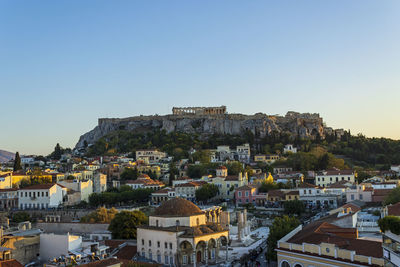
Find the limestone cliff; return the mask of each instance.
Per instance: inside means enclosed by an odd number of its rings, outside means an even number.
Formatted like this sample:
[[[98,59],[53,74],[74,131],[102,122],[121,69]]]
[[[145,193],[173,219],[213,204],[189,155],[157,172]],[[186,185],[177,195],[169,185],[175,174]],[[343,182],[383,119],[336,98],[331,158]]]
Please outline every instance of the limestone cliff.
[[[89,144],[92,144],[102,137],[114,131],[119,130],[137,131],[139,132],[155,130],[164,130],[167,132],[179,131],[187,133],[199,133],[205,135],[216,133],[238,135],[242,134],[244,131],[249,130],[258,136],[263,137],[274,132],[285,132],[305,138],[315,138],[318,134],[324,139],[324,127],[322,118],[317,114],[289,112],[284,116],[274,116],[258,113],[253,115],[233,114],[205,115],[194,115],[188,114],[184,115],[144,116],[139,116],[119,119],[119,118],[100,118],[97,126],[89,132],[81,136],[76,146],[77,149],[84,147],[85,141]]]

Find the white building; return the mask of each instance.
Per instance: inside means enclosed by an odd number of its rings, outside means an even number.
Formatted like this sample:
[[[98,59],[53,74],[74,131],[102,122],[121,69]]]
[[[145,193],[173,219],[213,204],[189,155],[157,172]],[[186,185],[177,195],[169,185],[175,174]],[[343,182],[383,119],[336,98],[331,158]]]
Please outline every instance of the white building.
[[[204,185],[208,183],[204,181],[193,181],[191,182],[186,183],[182,184],[179,184],[175,186],[175,193],[177,197],[180,197],[191,201],[195,201],[196,197],[196,190],[203,186]]]
[[[167,155],[165,152],[158,151],[157,149],[141,149],[136,151],[136,160],[142,160],[148,163],[152,164],[157,163],[162,159],[168,156]]]
[[[178,266],[198,266],[218,263],[219,253],[220,250],[227,252],[227,244],[229,236],[228,229],[224,228],[222,212],[220,208],[204,212],[197,206],[191,202],[180,198],[174,198],[161,204],[149,218],[149,226],[139,226],[137,229],[137,251],[140,257],[155,261],[160,264]],[[222,263],[225,259],[219,259]]]
[[[18,190],[19,202],[19,207],[21,210],[26,209],[40,209],[55,208],[62,204],[63,204],[64,196],[66,196],[67,189],[57,184],[39,184],[23,188]]]
[[[391,168],[391,170],[397,173],[398,174],[400,174],[400,165],[392,165]]]
[[[93,192],[95,193],[99,193],[103,192],[107,190],[107,175],[100,172],[96,172],[94,175],[93,180]]]
[[[283,148],[283,152],[284,154],[287,153],[297,153],[297,148],[293,146],[295,145],[291,144],[288,144]]]
[[[385,266],[400,266],[400,253],[398,248],[400,247],[400,236],[391,232],[390,230],[383,232],[383,241],[382,245],[383,249],[383,257],[385,261]]]
[[[355,181],[356,173],[352,170],[346,170],[330,169],[332,170],[328,170],[317,173],[315,177],[315,184],[318,186],[325,187],[329,185],[334,184],[341,181],[346,181],[352,183],[356,182]]]
[[[42,259],[46,261],[54,259],[59,257],[62,255],[69,255],[70,251],[78,250],[82,245],[82,237],[80,236],[72,235],[68,234],[64,235],[60,235],[51,233],[42,233],[40,236],[40,255]]]
[[[89,197],[93,192],[93,181],[91,180],[83,181],[79,181],[73,180],[75,181],[69,180],[63,180],[65,181],[60,181],[58,184],[63,186],[69,189],[79,193],[79,198],[80,196],[79,202],[84,201],[88,202]]]

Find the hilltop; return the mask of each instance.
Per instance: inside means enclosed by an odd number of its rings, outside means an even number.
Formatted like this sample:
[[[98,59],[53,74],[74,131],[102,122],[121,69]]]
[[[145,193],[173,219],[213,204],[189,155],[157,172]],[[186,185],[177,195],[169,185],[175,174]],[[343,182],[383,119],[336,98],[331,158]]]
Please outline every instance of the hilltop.
[[[203,137],[206,137],[214,134],[225,135],[235,135],[242,136],[248,131],[258,138],[263,138],[275,134],[287,134],[294,138],[315,139],[317,138],[324,139],[327,134],[335,134],[339,137],[345,132],[342,130],[334,130],[324,125],[323,120],[318,114],[289,112],[284,116],[273,115],[269,115],[262,113],[257,113],[253,115],[222,113],[224,114],[210,114],[206,111],[212,108],[193,108],[195,113],[183,113],[165,115],[139,116],[124,118],[100,118],[96,127],[92,130],[82,135],[76,145],[75,149],[82,149],[96,143],[100,138],[118,131],[126,131],[132,133],[142,133],[158,131],[165,131],[166,133],[179,132],[189,134],[198,134]],[[177,108],[173,108],[173,112],[176,113]]]
[[[14,159],[14,157],[15,153],[10,152],[2,150],[0,150],[0,162],[8,162],[10,160]]]

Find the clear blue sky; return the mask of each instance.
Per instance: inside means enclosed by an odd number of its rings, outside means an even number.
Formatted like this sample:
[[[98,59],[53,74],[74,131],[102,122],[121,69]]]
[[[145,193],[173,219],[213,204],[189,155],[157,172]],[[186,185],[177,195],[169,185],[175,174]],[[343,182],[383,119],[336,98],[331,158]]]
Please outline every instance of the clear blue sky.
[[[99,117],[124,117],[142,114],[168,114],[173,106],[202,106],[227,105],[228,112],[247,113],[285,114],[289,110],[320,113],[328,125],[337,128],[351,129],[353,134],[361,132],[368,136],[400,138],[400,1],[370,1],[362,0],[346,1],[183,1],[29,1],[1,0],[0,5],[0,149],[24,153],[49,154],[58,141],[63,147],[73,147],[80,135],[94,128]]]

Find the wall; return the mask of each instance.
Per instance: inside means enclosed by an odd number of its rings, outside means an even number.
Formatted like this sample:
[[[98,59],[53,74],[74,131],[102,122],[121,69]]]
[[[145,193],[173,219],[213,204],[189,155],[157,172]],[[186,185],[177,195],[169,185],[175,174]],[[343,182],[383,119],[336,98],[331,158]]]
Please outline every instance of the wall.
[[[98,231],[106,231],[108,228],[109,224],[101,224],[79,223],[53,223],[39,222],[41,223],[37,223],[35,227],[36,227],[45,231],[46,232],[61,234],[70,232],[71,233],[80,233],[87,234],[92,233]]]

